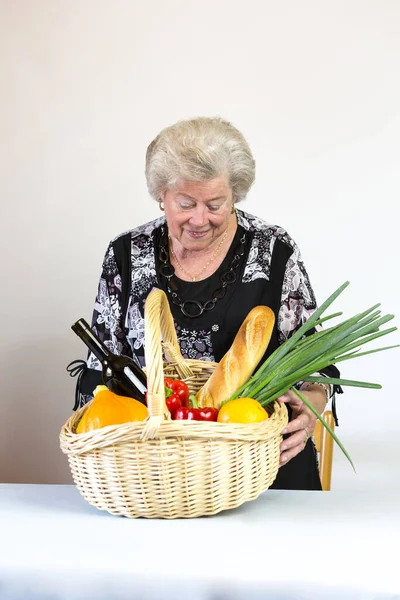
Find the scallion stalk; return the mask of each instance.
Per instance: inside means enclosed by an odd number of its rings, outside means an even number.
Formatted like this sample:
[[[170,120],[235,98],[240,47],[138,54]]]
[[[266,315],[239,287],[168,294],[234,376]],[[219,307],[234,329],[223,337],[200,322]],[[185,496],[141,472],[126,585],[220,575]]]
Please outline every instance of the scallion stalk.
[[[319,377],[315,374],[335,363],[398,347],[399,345],[388,346],[360,352],[361,347],[380,337],[387,335],[397,330],[396,326],[381,331],[382,326],[394,318],[391,314],[382,316],[377,304],[354,316],[326,329],[309,333],[312,329],[333,318],[341,315],[341,312],[322,317],[325,311],[348,286],[350,282],[345,282],[322,304],[296,332],[273,352],[253,375],[230,399],[241,397],[253,397],[264,406],[275,400],[291,389],[310,409],[328,430],[354,468],[352,461],[343,446],[324,420],[301,393],[294,388],[298,381],[323,382],[338,385],[377,389],[381,388],[380,384],[337,378]]]

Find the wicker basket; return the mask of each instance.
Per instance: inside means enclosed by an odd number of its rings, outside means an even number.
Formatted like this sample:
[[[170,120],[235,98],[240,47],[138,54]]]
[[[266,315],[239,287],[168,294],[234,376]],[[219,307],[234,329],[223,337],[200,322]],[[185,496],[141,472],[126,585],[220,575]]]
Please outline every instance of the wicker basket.
[[[86,500],[98,508],[114,514],[132,517],[164,518],[195,517],[214,514],[227,509],[231,509],[257,497],[273,483],[279,467],[281,433],[287,422],[287,411],[285,405],[277,402],[271,407],[269,419],[257,424],[230,424],[194,421],[172,421],[166,408],[163,382],[164,376],[179,377],[187,382],[192,393],[197,392],[213,372],[216,363],[194,360],[184,360],[180,351],[166,295],[160,290],[153,290],[147,298],[145,308],[145,354],[147,369],[149,418],[143,422],[111,426],[77,435],[74,430],[88,405],[80,409],[70,417],[60,432],[60,448],[67,455],[75,484]],[[165,362],[163,366],[162,346],[164,350]]]

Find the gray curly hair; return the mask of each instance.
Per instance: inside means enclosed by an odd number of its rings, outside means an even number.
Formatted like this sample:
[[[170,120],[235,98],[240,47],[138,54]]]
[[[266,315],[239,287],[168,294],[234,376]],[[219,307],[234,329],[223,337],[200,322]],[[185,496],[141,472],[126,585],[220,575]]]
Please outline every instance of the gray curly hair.
[[[250,149],[243,135],[229,122],[220,118],[199,117],[194,119],[181,121],[162,130],[147,148],[146,159],[146,177],[148,189],[151,196],[158,201],[166,189],[174,188],[181,181],[206,181],[226,174],[232,190],[234,201],[239,201],[245,198],[255,179],[255,162]]]

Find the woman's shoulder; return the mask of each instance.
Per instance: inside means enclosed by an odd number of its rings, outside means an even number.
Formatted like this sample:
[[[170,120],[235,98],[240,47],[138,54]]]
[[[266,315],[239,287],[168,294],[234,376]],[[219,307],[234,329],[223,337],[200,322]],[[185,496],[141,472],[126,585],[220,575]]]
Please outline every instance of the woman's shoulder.
[[[256,216],[250,214],[241,210],[237,209],[237,213],[238,223],[246,230],[255,233],[258,238],[267,238],[269,241],[278,239],[283,243],[293,249],[295,249],[296,245],[293,239],[289,234],[286,229],[279,225],[270,223]]]
[[[124,231],[112,239],[110,243],[113,245],[120,243],[124,240],[130,240],[134,242],[138,239],[144,237],[151,238],[154,231],[166,221],[165,216],[162,216],[158,218],[141,225],[129,230]]]

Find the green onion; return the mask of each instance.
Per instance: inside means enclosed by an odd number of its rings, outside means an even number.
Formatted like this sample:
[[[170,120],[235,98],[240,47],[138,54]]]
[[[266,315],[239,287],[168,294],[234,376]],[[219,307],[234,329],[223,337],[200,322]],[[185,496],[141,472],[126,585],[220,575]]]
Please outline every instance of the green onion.
[[[354,465],[348,453],[342,444],[328,424],[318,412],[314,407],[296,388],[291,388],[294,392],[308,407],[327,430],[333,438],[349,461],[352,466],[353,470],[356,472]]]
[[[315,375],[321,370],[333,364],[358,357],[398,347],[399,345],[388,346],[360,352],[361,347],[380,337],[387,335],[397,330],[397,326],[382,330],[382,326],[394,318],[394,315],[381,315],[378,304],[330,328],[310,333],[312,329],[331,319],[342,315],[342,312],[322,317],[323,314],[350,283],[345,282],[321,305],[299,329],[270,355],[253,375],[230,399],[241,397],[252,397],[265,406],[292,389],[316,416],[332,436],[354,468],[352,461],[341,443],[325,421],[303,395],[293,387],[300,381],[323,382],[338,385],[377,389],[381,388],[380,384],[337,378],[332,378]]]

